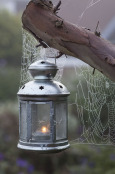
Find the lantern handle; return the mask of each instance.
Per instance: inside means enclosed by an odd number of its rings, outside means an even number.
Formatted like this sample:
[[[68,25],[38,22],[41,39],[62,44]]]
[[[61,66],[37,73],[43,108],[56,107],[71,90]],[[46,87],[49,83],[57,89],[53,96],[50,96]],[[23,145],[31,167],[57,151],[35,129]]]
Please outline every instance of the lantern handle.
[[[57,65],[56,56],[55,58],[55,65]],[[44,43],[47,45],[47,48],[51,48],[48,44]],[[44,61],[46,61],[46,58],[44,58]]]

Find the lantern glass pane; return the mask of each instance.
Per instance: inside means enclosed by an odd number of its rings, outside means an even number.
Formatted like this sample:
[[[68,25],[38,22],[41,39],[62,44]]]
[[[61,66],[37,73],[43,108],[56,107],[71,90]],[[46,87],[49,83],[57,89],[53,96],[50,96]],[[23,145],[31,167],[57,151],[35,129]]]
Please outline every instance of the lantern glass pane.
[[[32,111],[31,115],[32,113],[32,139],[35,140],[43,141],[44,140],[49,140],[50,138],[50,104],[32,104],[31,111]]]
[[[27,112],[26,103],[20,103],[20,131],[19,129],[20,133],[20,139],[25,140],[27,139]]]
[[[56,106],[56,140],[65,139],[67,138],[67,107],[66,103],[57,103]]]

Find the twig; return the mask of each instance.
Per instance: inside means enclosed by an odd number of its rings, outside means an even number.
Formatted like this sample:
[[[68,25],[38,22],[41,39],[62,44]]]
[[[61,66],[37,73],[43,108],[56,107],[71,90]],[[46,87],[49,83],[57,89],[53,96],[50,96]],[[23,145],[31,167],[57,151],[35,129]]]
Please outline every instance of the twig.
[[[56,15],[58,12],[56,12],[60,10],[59,6],[60,8],[61,5],[61,0],[60,0],[56,6],[55,6],[53,11]]]
[[[93,76],[95,73],[95,67],[93,70]]]
[[[98,21],[95,31],[95,35],[99,37],[102,35],[100,34],[102,33],[98,32],[97,31],[99,25],[99,21]]]
[[[36,48],[40,47],[41,46],[45,47],[43,48],[48,48],[48,46],[42,39],[38,38],[40,44],[35,46],[37,47]]]

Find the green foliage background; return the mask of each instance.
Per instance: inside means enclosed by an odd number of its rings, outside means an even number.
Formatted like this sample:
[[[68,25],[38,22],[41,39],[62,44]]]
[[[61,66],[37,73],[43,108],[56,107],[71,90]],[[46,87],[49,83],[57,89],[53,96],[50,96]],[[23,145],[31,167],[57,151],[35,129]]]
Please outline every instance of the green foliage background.
[[[74,145],[69,149],[65,151],[58,154],[46,155],[41,155],[37,152],[33,152],[25,151],[17,149],[18,135],[18,109],[17,98],[16,94],[18,90],[19,86],[20,74],[21,50],[22,44],[21,37],[21,26],[20,15],[12,15],[5,11],[0,11],[0,36],[1,40],[0,45],[0,174],[62,174],[115,174],[115,152],[114,148],[110,147],[102,147],[82,145]],[[63,80],[66,84],[71,92],[70,99],[72,103],[74,100],[74,93],[76,86],[76,78],[72,76],[71,69],[65,69],[65,75]],[[70,110],[70,120],[71,124],[69,127],[69,137],[74,139],[74,135],[77,122],[75,120],[75,114],[74,110]]]
[[[22,43],[21,36],[21,25],[20,16],[16,16],[12,14],[10,14],[6,11],[1,11],[0,14],[0,40],[1,38],[0,47],[0,58],[4,60],[8,65],[13,66],[20,66],[21,49],[21,41]]]
[[[18,90],[19,86],[20,73],[21,57],[21,52],[22,48],[21,43],[22,43],[21,34],[21,25],[20,16],[16,16],[7,12],[8,11],[0,11],[0,40],[1,38],[0,47],[0,102],[8,100],[15,100],[16,98],[16,94]]]

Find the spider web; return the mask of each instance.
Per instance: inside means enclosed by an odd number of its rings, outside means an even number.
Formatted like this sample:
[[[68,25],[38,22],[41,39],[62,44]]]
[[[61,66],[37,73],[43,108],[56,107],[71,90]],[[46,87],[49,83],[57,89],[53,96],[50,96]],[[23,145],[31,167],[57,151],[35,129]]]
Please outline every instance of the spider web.
[[[100,144],[100,145],[114,145],[115,144],[115,83],[114,83],[99,72],[97,71],[93,74],[93,69],[88,65],[80,61],[79,61],[76,64],[75,61],[76,59],[70,59],[70,58],[68,59],[64,56],[59,59],[57,59],[49,58],[49,57],[56,57],[58,55],[58,51],[54,49],[50,48],[45,49],[41,47],[37,48],[36,45],[38,45],[38,42],[28,32],[24,30],[22,30],[22,36],[23,36],[23,56],[22,56],[22,62],[21,62],[21,80],[20,80],[20,87],[29,81],[31,78],[30,74],[28,73],[28,68],[31,63],[40,59],[48,59],[50,62],[53,62],[56,63],[59,69],[57,75],[56,75],[55,80],[62,81],[70,90],[71,94],[69,99],[69,137],[71,146],[73,144]],[[83,18],[83,16],[88,9],[97,3],[100,2],[101,0],[91,0],[88,2],[88,4],[78,20],[81,20]],[[67,65],[68,60],[70,59],[71,62],[72,63],[71,66],[69,67]],[[65,81],[65,76],[67,76]],[[69,71],[69,74],[66,73]]]
[[[97,144],[114,145],[115,141],[115,83],[110,80],[100,73],[97,70],[93,76],[93,69],[87,65],[85,65],[85,64],[80,67],[76,67],[76,77],[77,75],[76,90],[75,102],[74,104],[70,104],[71,109],[75,109],[74,110],[76,117],[78,123],[76,128],[77,136],[78,138],[71,141],[72,145],[74,142],[78,143]]]
[[[55,59],[51,57],[56,57],[58,54],[58,50],[52,48],[48,48],[46,49],[42,47],[37,48],[38,42],[31,34],[23,29],[22,28],[22,33],[23,43],[22,47],[23,53],[21,63],[21,74],[20,87],[24,85],[26,83],[32,79],[32,78],[28,71],[28,66],[29,68],[30,64],[38,60],[45,59],[46,61],[46,59],[53,63],[56,63],[59,69],[57,74],[55,78],[55,80],[60,81],[63,73],[63,68],[65,64],[66,60],[66,59],[65,55],[61,60],[59,59]],[[49,58],[50,57],[52,58]]]

